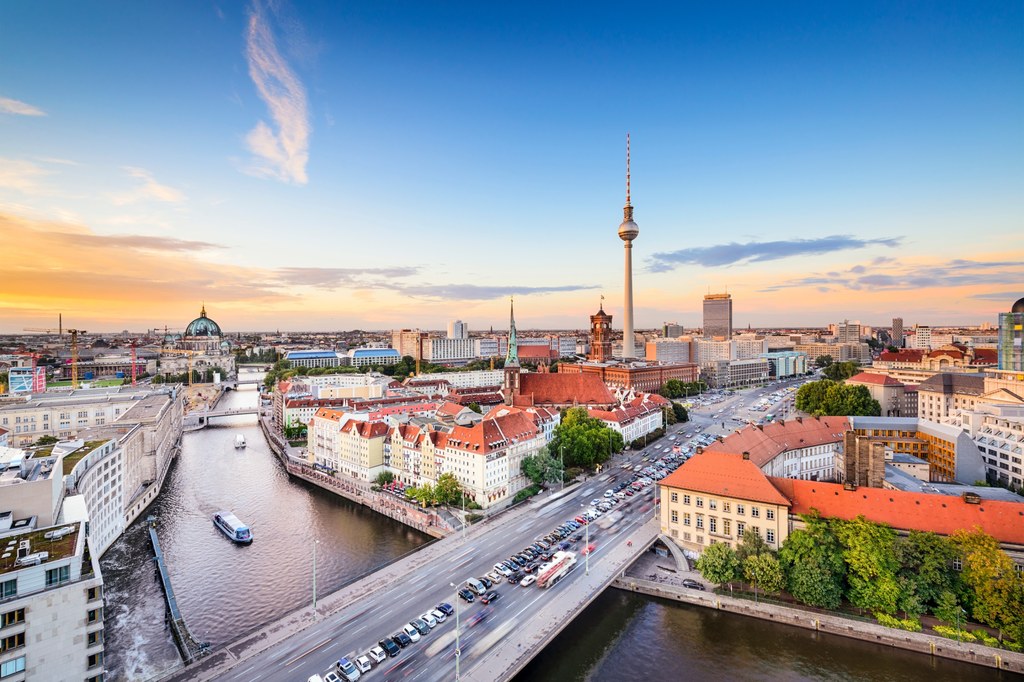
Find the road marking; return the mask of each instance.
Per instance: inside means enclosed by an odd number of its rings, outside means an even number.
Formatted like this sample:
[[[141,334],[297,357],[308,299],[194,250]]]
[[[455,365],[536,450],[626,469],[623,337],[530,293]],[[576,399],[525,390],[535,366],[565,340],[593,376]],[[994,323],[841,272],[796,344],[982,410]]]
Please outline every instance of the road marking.
[[[330,642],[334,638],[328,638],[301,654],[297,656],[285,663],[286,667],[290,666],[295,662],[316,650],[324,646]]]

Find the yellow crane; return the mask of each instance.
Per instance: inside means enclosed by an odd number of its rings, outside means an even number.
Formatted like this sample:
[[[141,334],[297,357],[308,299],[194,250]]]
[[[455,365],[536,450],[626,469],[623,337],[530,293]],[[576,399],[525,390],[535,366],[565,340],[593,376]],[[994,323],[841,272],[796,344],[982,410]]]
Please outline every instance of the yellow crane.
[[[78,390],[78,336],[86,334],[86,330],[73,329],[61,330],[38,328],[24,328],[24,331],[61,334],[64,330],[71,335],[71,371],[72,389]]]
[[[192,350],[162,348],[160,351],[161,354],[165,353],[176,354],[184,354],[188,356],[188,384],[191,389],[193,383],[193,358],[195,355],[202,354],[198,351]]]

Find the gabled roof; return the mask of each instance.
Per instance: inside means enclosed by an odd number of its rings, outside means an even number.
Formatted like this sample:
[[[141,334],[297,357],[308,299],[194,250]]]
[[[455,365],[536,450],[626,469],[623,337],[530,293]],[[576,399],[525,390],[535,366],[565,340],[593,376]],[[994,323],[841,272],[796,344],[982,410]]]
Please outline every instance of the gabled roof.
[[[877,488],[858,487],[854,490],[846,490],[843,485],[785,478],[769,477],[769,481],[791,501],[791,514],[807,514],[816,509],[823,517],[851,520],[862,514],[868,520],[889,525],[895,529],[927,531],[948,535],[962,529],[969,530],[977,526],[1000,542],[1024,545],[1024,503],[985,500],[980,504],[969,504],[961,497],[937,494],[907,492]]]
[[[505,449],[510,444],[536,438],[539,433],[532,416],[518,410],[514,412],[479,422],[470,427],[456,425],[446,437],[444,446],[477,454],[484,454]]]
[[[919,390],[948,394],[954,393],[981,396],[984,392],[985,378],[983,374],[947,373],[935,374],[919,384]]]
[[[904,385],[900,381],[889,376],[865,372],[861,372],[846,380],[849,382],[885,386],[899,386]]]
[[[789,506],[790,501],[778,491],[753,461],[744,458],[739,454],[723,452],[706,451],[693,456],[675,471],[660,482],[661,486],[730,497],[740,499]]]
[[[976,348],[974,351],[974,365],[980,365],[997,364],[998,360],[998,353],[997,349],[991,348]]]
[[[534,405],[613,405],[616,401],[609,389],[597,375],[589,374],[557,373],[524,373],[519,376],[520,385],[519,394],[530,399]]]
[[[387,424],[381,421],[362,421],[350,420],[341,426],[340,431],[359,436],[363,438],[382,438],[387,436],[390,430]]]
[[[879,360],[885,362],[899,362],[920,363],[926,352],[921,349],[900,349],[896,352],[884,351],[880,353]]]
[[[756,426],[747,426],[725,437],[723,441],[711,443],[704,451],[736,453],[748,452],[751,460],[757,467],[762,467],[783,452],[842,441],[844,433],[851,428],[848,417],[820,417],[816,418],[799,418],[788,420],[779,420]]]

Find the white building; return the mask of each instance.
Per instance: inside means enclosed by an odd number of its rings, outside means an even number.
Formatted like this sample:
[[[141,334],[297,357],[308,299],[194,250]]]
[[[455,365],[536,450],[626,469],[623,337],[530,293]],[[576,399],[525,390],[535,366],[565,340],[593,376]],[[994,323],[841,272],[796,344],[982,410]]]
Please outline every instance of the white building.
[[[911,338],[911,343],[909,347],[918,349],[929,350],[932,346],[932,339],[930,326],[922,325],[915,325],[915,332]]]
[[[417,376],[417,380],[428,381],[435,380],[448,382],[451,387],[458,389],[497,386],[502,385],[504,378],[503,370],[488,370],[466,371],[439,373],[428,373]]]
[[[468,339],[468,325],[460,320],[449,321],[447,333],[449,339]]]
[[[474,346],[474,353],[476,357],[481,358],[497,357],[504,358],[507,353],[508,342],[506,337],[501,337],[494,336],[478,338],[473,340]]]
[[[996,403],[981,403],[972,410],[961,410],[948,420],[949,424],[963,429],[976,444],[981,453],[988,481],[1019,491],[1024,489],[1024,409],[1024,405],[1003,405]]]
[[[423,359],[435,364],[454,363],[465,363],[471,361],[475,356],[474,340],[468,338],[452,337],[446,338],[432,337],[423,341]]]
[[[694,339],[693,343],[696,348],[696,363],[703,366],[723,361],[730,361],[736,359],[735,347],[731,340],[718,340],[698,338]]]
[[[289,351],[285,359],[294,367],[303,367],[307,368],[324,367],[337,367],[348,363],[348,356],[339,356],[337,352],[330,350],[302,350],[300,351]]]
[[[9,555],[0,560],[0,679],[18,682],[25,680],[82,680],[86,682],[101,682],[104,674],[103,584],[96,552],[86,557],[87,542],[83,522],[20,532],[0,532],[0,539]],[[60,535],[53,540],[54,530]]]
[[[692,362],[691,356],[692,340],[686,340],[675,338],[661,338],[650,341],[645,344],[645,356],[648,361],[672,364]]]
[[[349,351],[349,364],[356,367],[373,366],[383,366],[397,364],[403,356],[399,351],[393,348],[356,348]]]
[[[735,358],[739,360],[758,358],[762,356],[768,352],[768,345],[766,337],[750,334],[742,334],[734,337],[732,341],[735,347]]]

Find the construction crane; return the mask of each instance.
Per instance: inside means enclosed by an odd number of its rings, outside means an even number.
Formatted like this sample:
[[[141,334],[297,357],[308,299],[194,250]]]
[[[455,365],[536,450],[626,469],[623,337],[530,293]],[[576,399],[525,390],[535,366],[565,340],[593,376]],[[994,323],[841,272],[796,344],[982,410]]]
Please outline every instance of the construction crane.
[[[86,330],[73,329],[61,330],[63,329],[24,328],[24,331],[62,334],[64,330],[71,335],[71,355],[72,389],[77,391],[78,387],[78,336],[86,334]]]
[[[178,349],[172,349],[162,348],[160,351],[161,354],[165,353],[176,354],[184,354],[188,356],[188,373],[189,379],[188,384],[191,389],[193,382],[193,356],[201,354],[201,351]]]

